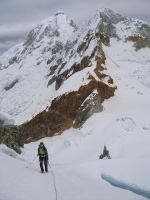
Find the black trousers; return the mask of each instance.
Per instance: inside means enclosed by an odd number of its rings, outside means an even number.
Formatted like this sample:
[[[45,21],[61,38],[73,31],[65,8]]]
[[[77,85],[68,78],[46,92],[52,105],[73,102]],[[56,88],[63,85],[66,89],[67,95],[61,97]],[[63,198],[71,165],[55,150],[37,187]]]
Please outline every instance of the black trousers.
[[[43,163],[44,161],[45,170],[47,173],[48,169],[48,161],[47,157],[39,157],[40,164],[41,172],[44,172]]]

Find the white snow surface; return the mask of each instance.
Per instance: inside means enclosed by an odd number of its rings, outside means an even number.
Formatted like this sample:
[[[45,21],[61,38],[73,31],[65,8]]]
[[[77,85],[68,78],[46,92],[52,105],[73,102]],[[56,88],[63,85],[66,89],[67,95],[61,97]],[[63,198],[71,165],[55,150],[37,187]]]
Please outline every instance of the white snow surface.
[[[111,41],[111,47],[102,46],[106,56],[106,69],[104,72],[112,77],[117,88],[114,97],[104,101],[103,106],[105,111],[92,115],[80,129],[70,129],[66,131],[61,135],[43,139],[29,144],[25,144],[21,154],[19,155],[1,143],[0,148],[0,200],[38,200],[42,199],[46,200],[50,199],[61,200],[143,200],[150,199],[150,49],[145,48],[135,52],[132,41],[125,43],[112,38]],[[95,61],[91,67],[85,69],[66,80],[58,91],[55,91],[54,84],[47,88],[47,82],[49,81],[44,78],[47,73],[43,60],[40,65],[35,65],[35,58],[39,53],[34,51],[32,57],[30,54],[30,64],[24,60],[24,66],[19,69],[19,65],[15,65],[0,71],[0,108],[3,113],[8,113],[12,116],[16,124],[20,124],[30,119],[37,113],[48,106],[50,106],[51,100],[73,90],[78,90],[81,85],[87,84],[87,78],[90,73],[94,74]],[[51,166],[48,173],[41,174],[37,156],[37,149],[40,141],[43,141],[49,153],[49,162]],[[111,159],[99,159],[105,144],[110,153]],[[9,92],[3,90],[6,86],[11,84],[15,79],[19,80]],[[88,51],[92,51],[92,47]],[[23,93],[19,89],[22,88]]]
[[[0,145],[0,158],[1,162],[0,179],[0,200],[6,200],[45,199],[55,199],[80,200],[84,199],[91,200],[95,200],[104,199],[109,200],[113,199],[134,200],[142,200],[150,198],[150,172],[149,168],[150,164],[150,130],[143,128],[148,126],[147,122],[150,120],[147,118],[148,114],[144,105],[139,116],[139,109],[134,109],[127,110],[128,106],[125,106],[123,110],[118,109],[115,103],[111,102],[112,109],[110,109],[105,105],[106,110],[102,113],[93,115],[83,126],[81,129],[72,129],[65,131],[62,135],[49,138],[44,138],[39,141],[24,145],[21,155],[17,155],[14,151],[9,149],[4,145]],[[48,173],[41,174],[38,159],[35,159],[37,154],[37,149],[40,141],[43,141],[49,152],[49,162],[51,166]],[[109,151],[111,158],[110,160],[106,159],[100,160],[99,157],[103,150],[104,144]]]
[[[1,111],[0,112],[0,120],[4,121],[3,122],[3,125],[14,125],[15,121],[12,117],[13,116],[11,116],[8,114]]]

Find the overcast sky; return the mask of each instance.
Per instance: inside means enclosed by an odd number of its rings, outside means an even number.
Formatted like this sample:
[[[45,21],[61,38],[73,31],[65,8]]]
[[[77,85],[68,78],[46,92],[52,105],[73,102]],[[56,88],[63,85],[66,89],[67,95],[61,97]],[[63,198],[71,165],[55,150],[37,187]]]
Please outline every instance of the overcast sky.
[[[96,12],[97,8],[102,7],[106,7],[111,9],[120,14],[130,17],[138,19],[143,20],[149,24],[150,24],[150,0],[0,0],[0,55],[11,47],[23,41],[26,37],[31,28],[39,22],[46,18],[50,17],[58,11],[62,10],[70,18],[71,18],[78,27],[92,16]]]

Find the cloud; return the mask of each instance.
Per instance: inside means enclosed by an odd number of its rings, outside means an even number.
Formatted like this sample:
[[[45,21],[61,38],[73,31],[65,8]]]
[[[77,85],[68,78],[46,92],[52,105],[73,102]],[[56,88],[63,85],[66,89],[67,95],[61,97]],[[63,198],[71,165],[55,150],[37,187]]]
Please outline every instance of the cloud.
[[[108,0],[109,3],[107,3],[108,6],[115,11],[121,13],[119,14],[125,15],[129,17],[140,19],[148,19],[148,21],[146,22],[150,23],[150,8],[149,10],[150,6],[150,1],[148,0],[137,0],[139,1],[135,0],[125,1],[124,0],[114,1],[113,2]],[[149,19],[146,17],[149,16]]]
[[[31,28],[33,24],[31,23],[32,24],[26,23],[28,24],[24,23],[20,24],[22,23],[14,23],[12,24],[2,25],[0,29],[0,38],[4,36],[5,37],[11,37],[15,35],[25,35],[25,33],[27,33],[30,28]]]
[[[2,41],[4,40],[1,41],[0,39],[0,48],[1,46],[0,51],[0,55],[1,55],[9,49],[17,44],[21,43],[23,41],[21,40],[17,38],[17,39],[10,40],[12,39],[10,39]]]
[[[6,51],[10,48],[19,43],[23,41],[26,37],[30,29],[32,28],[33,24],[27,23],[9,23],[11,24],[1,25],[0,30],[0,55]]]

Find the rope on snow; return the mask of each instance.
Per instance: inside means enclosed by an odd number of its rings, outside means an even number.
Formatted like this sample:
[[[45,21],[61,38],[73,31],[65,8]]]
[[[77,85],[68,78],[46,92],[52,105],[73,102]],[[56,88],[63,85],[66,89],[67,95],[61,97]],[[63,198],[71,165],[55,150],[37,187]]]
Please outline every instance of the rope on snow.
[[[53,177],[53,181],[55,190],[56,200],[57,200],[57,192],[55,180],[55,176],[52,169],[50,164],[49,163],[48,161],[48,165],[50,166]]]

